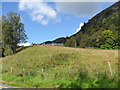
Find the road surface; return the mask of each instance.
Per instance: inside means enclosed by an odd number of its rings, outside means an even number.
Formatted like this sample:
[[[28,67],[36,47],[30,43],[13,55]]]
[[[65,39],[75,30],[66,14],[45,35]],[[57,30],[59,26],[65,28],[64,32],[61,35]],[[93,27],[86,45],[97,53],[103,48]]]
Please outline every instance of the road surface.
[[[9,86],[4,84],[0,84],[0,89],[5,88],[19,88],[17,87]]]

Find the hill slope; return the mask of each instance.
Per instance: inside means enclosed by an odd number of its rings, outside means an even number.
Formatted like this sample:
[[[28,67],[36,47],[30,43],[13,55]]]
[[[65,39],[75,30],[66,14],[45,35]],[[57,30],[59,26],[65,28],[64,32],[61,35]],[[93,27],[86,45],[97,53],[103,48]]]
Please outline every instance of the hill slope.
[[[55,43],[61,43],[65,44],[67,39],[69,39],[69,37],[64,38],[66,37],[61,37],[59,38],[58,38],[52,41],[47,41],[42,43],[48,44]]]
[[[120,15],[120,8],[119,10],[120,5],[120,1],[118,2],[106,9],[99,13],[88,21],[87,23],[84,23],[84,26],[82,26],[81,30],[77,33],[71,36],[69,40],[67,40],[66,45],[67,46],[71,46],[75,47],[73,46],[84,47],[95,47],[100,48],[104,46],[106,48],[118,48],[118,46],[120,46],[119,38],[118,34],[119,30],[118,32],[119,25],[118,25],[120,20],[118,20]],[[106,37],[102,37],[101,33],[102,35],[105,32],[107,35],[107,39]],[[111,35],[111,36],[109,35],[110,33]]]
[[[118,76],[117,72],[118,72],[117,68],[118,62],[118,57],[117,50],[106,50],[86,49],[81,49],[75,48],[61,47],[39,46],[35,46],[26,49],[14,55],[8,56],[2,59],[3,66],[2,69],[2,74],[3,78],[1,79],[11,83],[7,83],[14,86],[25,87],[58,87],[56,88],[64,87],[77,88],[77,87],[81,88],[106,87],[117,87],[117,82]],[[108,65],[108,61],[111,62],[112,71],[112,75],[111,76],[109,70]]]

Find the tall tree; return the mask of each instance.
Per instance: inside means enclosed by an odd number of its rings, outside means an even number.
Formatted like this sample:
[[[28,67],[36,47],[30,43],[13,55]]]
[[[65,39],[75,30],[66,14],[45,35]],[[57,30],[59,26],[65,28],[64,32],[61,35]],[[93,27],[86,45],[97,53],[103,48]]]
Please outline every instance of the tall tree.
[[[2,16],[2,35],[3,47],[6,48],[10,48],[13,52],[14,55],[16,53],[17,45],[18,43],[22,43],[26,42],[27,37],[26,33],[25,35],[24,24],[22,22],[19,14],[13,12],[9,12],[6,16]]]
[[[116,39],[115,36],[112,31],[108,30],[104,30],[101,34],[99,38],[99,44],[100,48],[105,49],[105,48],[109,49],[113,48],[117,46],[116,41],[115,43]]]

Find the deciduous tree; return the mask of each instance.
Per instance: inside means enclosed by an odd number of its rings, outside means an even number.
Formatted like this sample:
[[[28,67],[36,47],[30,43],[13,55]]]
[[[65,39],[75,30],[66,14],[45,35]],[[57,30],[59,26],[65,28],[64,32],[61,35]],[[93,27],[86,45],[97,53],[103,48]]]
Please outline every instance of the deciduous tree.
[[[21,20],[21,18],[19,14],[13,12],[9,12],[6,16],[2,16],[2,39],[4,48],[10,48],[13,52],[14,55],[16,53],[17,45],[18,43],[22,43],[26,42],[27,36],[25,33],[24,26],[24,25]]]

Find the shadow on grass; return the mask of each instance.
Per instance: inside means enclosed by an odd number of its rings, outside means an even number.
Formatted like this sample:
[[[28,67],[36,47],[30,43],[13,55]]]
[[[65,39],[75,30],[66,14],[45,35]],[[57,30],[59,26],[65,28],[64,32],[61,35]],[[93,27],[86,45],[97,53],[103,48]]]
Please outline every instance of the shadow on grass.
[[[24,46],[20,47],[18,47],[17,51],[16,49],[16,53],[17,53],[30,47],[33,47],[31,46],[22,47]]]

